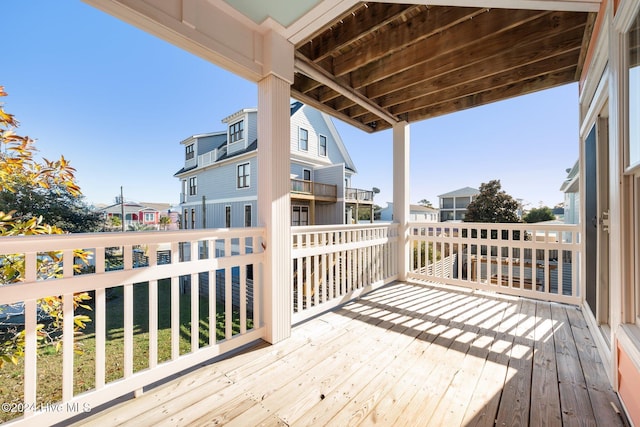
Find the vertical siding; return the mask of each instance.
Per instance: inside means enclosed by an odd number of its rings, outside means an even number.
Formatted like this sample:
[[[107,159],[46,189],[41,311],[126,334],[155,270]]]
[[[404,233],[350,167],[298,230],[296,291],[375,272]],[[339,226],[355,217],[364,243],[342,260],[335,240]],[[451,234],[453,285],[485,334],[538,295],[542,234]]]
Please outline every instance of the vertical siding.
[[[344,184],[345,169],[344,164],[337,164],[335,165],[316,168],[314,171],[314,181],[327,184],[333,184],[337,186],[337,203],[322,205],[316,205],[316,216],[315,220],[317,225],[344,224],[344,213],[345,209],[344,194]]]
[[[245,205],[251,205],[252,213],[252,226],[257,226],[257,202],[254,198],[253,200],[242,200],[230,202],[223,202],[205,203],[204,215],[206,216],[206,228],[225,228],[226,210],[227,205],[231,207],[231,227],[244,227],[244,215]],[[191,209],[195,209],[196,229],[202,228],[203,209],[202,204],[197,205],[193,205],[181,208],[184,215],[184,209],[188,209],[189,213],[188,218],[188,228],[191,229]]]

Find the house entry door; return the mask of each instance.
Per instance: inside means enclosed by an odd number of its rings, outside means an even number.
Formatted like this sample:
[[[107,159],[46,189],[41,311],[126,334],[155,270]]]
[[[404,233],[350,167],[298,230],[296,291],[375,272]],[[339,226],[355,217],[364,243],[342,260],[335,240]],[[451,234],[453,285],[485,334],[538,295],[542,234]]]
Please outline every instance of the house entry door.
[[[609,158],[608,135],[608,117],[600,116],[591,130],[585,142],[585,204],[586,234],[585,238],[586,260],[586,300],[607,342],[610,336],[609,331],[610,316],[609,305],[609,269],[610,265],[609,250]]]

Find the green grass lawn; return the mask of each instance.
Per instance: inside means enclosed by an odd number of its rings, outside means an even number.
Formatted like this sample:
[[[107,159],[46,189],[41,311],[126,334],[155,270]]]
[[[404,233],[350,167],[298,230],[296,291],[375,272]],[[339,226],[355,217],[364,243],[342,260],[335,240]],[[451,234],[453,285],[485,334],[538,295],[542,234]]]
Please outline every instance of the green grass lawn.
[[[123,287],[108,289],[106,307],[106,383],[124,377],[124,308]],[[51,346],[43,346],[39,349],[37,374],[38,378],[37,395],[37,403],[52,403],[62,400],[62,353],[57,351]],[[133,290],[134,306],[133,310],[134,322],[134,372],[149,368],[149,327],[148,283],[135,284]],[[91,321],[75,341],[83,353],[74,355],[74,393],[76,394],[95,388],[95,342],[94,325]],[[170,280],[159,280],[158,289],[158,363],[171,360],[171,313]],[[23,403],[23,362],[17,365],[7,364],[0,371],[0,393],[2,403]],[[191,314],[190,293],[180,294],[180,339],[179,343],[180,355],[191,352]],[[208,299],[201,297],[199,304],[199,338],[200,348],[209,344],[209,336]],[[216,312],[216,340],[224,339],[224,306],[218,305]],[[232,314],[233,322],[233,334],[240,333],[239,315],[235,310]],[[0,421],[5,421],[20,415],[19,413],[10,413],[0,412]],[[252,328],[252,319],[247,319],[247,329]],[[93,311],[86,312],[93,319]]]

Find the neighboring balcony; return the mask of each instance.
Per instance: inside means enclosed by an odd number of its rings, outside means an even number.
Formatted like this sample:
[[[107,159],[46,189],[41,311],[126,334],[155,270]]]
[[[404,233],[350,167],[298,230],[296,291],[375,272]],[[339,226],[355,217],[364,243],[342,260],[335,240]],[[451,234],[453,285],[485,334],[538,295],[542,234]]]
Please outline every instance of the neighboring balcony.
[[[368,204],[373,205],[374,199],[374,192],[371,190],[366,190],[354,188],[345,188],[345,202],[352,204]]]
[[[295,199],[304,200],[310,200],[324,202],[330,202],[334,203],[337,202],[337,185],[327,184],[306,180],[296,179],[291,179],[291,197]]]

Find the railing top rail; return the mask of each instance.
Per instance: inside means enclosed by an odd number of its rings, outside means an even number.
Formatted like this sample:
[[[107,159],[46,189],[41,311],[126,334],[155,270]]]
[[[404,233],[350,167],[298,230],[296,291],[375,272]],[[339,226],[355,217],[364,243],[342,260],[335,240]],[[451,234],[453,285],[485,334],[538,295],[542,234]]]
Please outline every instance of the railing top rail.
[[[325,225],[303,226],[295,226],[291,227],[292,234],[308,233],[312,232],[337,231],[346,231],[362,229],[389,228],[397,228],[399,224],[395,223],[375,223],[371,224],[358,224],[336,225]]]
[[[465,222],[409,222],[409,227],[422,227],[448,229],[492,229],[496,230],[500,229],[527,230],[552,231],[579,231],[581,228],[580,224],[556,224],[534,223],[487,223]]]
[[[96,247],[107,247],[123,245],[149,244],[187,241],[264,236],[265,228],[250,227],[246,228],[229,228],[190,230],[133,232],[85,233],[50,235],[24,236],[8,236],[0,238],[0,254],[8,254],[24,252],[41,252]]]

